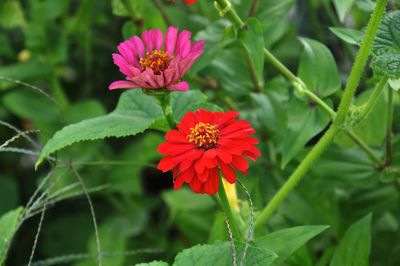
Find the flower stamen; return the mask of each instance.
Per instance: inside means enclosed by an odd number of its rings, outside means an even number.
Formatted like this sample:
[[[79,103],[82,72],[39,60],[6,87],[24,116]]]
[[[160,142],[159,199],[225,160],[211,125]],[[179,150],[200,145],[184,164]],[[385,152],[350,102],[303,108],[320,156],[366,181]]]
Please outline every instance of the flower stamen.
[[[168,55],[168,53],[162,50],[155,50],[151,52],[147,52],[145,57],[140,59],[139,63],[141,66],[143,72],[147,69],[152,69],[156,75],[160,75],[165,69],[167,69],[172,59],[173,58]]]
[[[190,128],[191,133],[187,136],[187,137],[191,143],[195,144],[198,148],[210,149],[215,147],[218,139],[219,139],[219,130],[218,130],[216,125],[214,125],[207,123],[199,122],[194,128]]]

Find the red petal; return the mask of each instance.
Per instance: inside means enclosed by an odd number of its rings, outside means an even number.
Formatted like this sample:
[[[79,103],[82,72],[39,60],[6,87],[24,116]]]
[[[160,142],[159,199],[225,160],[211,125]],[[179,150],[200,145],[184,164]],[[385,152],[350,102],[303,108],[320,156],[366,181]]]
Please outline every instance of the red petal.
[[[218,128],[222,129],[223,128],[230,122],[234,119],[238,117],[239,115],[240,114],[235,111],[229,111],[225,113],[223,113],[223,114],[217,122]]]
[[[206,182],[209,177],[210,172],[209,169],[205,169],[200,175],[198,172],[197,177],[200,181],[201,182],[203,183]]]
[[[175,155],[183,153],[188,151],[194,148],[192,144],[178,144],[166,142],[164,142],[158,146],[158,152],[161,154]]]
[[[189,185],[194,192],[198,193],[202,193],[201,190],[202,184],[197,178],[193,178],[191,182],[190,181]]]
[[[233,156],[231,165],[235,168],[241,171],[247,171],[249,165],[248,161],[241,156]]]
[[[164,171],[162,172],[166,172],[172,169],[175,165],[176,164],[172,161],[171,157],[166,157],[162,159],[161,160],[158,165],[157,167],[158,169]]]
[[[175,130],[171,130],[166,134],[165,138],[168,142],[179,143],[188,143],[188,141],[186,135],[179,131]]]
[[[178,189],[182,186],[184,182],[184,178],[181,176],[179,176],[175,179],[174,184],[174,189]]]
[[[241,131],[241,130],[251,128],[251,126],[248,121],[244,120],[240,120],[242,121],[235,121],[235,122],[231,124],[226,126],[225,128],[220,131],[221,135],[226,135],[234,132]]]
[[[197,160],[194,165],[195,171],[199,174],[203,173],[206,168],[205,160],[204,160],[202,156],[201,158],[197,159]]]
[[[230,183],[232,184],[236,182],[236,175],[233,169],[228,165],[225,165],[227,164],[221,162],[220,164],[220,168],[222,172],[223,177]]]
[[[185,160],[186,161],[182,161],[180,164],[180,168],[179,166],[180,171],[182,171],[182,172],[187,170],[189,168],[193,166],[193,161]]]
[[[186,135],[190,133],[190,128],[194,127],[196,123],[197,123],[195,114],[193,112],[190,112],[186,113],[179,124],[177,124],[177,128],[184,134]]]
[[[219,184],[219,176],[218,169],[216,168],[212,170],[210,170],[210,174],[208,179],[206,183],[203,185],[204,191],[204,193],[211,194],[215,194],[218,192]]]
[[[232,155],[231,154],[227,152],[222,149],[218,149],[218,155],[219,159],[221,159],[224,163],[228,164],[231,163],[232,159]]]

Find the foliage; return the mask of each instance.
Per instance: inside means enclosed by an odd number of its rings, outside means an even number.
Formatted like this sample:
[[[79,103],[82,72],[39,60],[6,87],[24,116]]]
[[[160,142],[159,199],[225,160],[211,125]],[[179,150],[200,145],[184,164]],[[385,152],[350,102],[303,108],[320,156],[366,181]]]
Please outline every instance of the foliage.
[[[217,11],[214,1],[198,0],[195,5],[185,6],[184,1],[142,0],[84,1],[60,0],[4,0],[0,5],[0,265],[73,265],[77,266],[102,265],[232,265],[235,257],[237,265],[367,265],[400,265],[400,97],[400,14],[398,1],[393,1],[385,7],[387,1],[341,0],[313,0],[300,2],[291,0],[231,0],[232,9],[223,9],[228,0],[218,0]],[[235,110],[254,127],[262,156],[255,162],[250,162],[248,176],[239,175],[236,184],[240,207],[228,216],[219,196],[199,195],[186,188],[173,190],[172,173],[163,173],[156,168],[161,157],[156,148],[187,112],[199,109],[218,111]],[[164,32],[171,25],[191,31],[191,40],[205,40],[204,52],[183,78],[190,84],[190,92],[161,92],[138,89],[108,91],[109,84],[122,78],[111,56],[120,42],[148,29],[159,28]],[[233,242],[230,235],[235,225],[239,235]]]

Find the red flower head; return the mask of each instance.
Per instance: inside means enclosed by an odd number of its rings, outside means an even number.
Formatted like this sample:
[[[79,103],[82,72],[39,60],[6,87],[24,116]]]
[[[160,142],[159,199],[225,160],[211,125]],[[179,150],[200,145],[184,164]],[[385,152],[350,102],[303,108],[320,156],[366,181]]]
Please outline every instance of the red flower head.
[[[194,4],[198,1],[196,0],[185,0],[186,5],[189,5]]]
[[[121,72],[126,76],[126,80],[115,81],[109,87],[109,89],[126,88],[138,88],[151,89],[166,88],[170,90],[188,91],[189,85],[186,81],[181,81],[182,76],[189,70],[192,65],[203,52],[204,41],[198,41],[192,44],[190,40],[191,32],[184,30],[178,34],[178,29],[171,26],[167,31],[164,38],[161,30],[155,29],[144,31],[141,38],[134,36],[132,38],[121,43],[117,46],[119,53],[113,53],[114,63],[118,66]]]
[[[258,139],[248,135],[256,133],[247,120],[235,120],[239,115],[236,111],[220,112],[214,112],[203,110],[199,110],[196,112],[190,112],[185,115],[177,126],[178,130],[171,130],[166,135],[166,142],[159,145],[158,150],[161,154],[167,155],[158,163],[158,168],[164,172],[173,169],[174,188],[179,189],[183,183],[189,183],[191,189],[197,193],[201,193],[214,194],[218,192],[219,184],[219,169],[224,177],[231,184],[235,183],[236,177],[235,169],[239,170],[243,175],[247,175],[247,171],[249,164],[245,157],[249,158],[255,161],[261,154],[255,145],[258,144]]]

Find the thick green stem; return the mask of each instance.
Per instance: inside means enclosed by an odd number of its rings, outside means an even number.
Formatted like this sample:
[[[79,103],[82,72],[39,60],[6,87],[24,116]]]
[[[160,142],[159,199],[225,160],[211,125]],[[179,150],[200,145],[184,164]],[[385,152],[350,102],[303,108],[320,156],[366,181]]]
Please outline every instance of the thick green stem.
[[[385,10],[386,5],[388,0],[378,0],[371,18],[368,24],[367,30],[349,77],[336,117],[330,128],[308,154],[305,158],[260,214],[255,223],[256,228],[264,224],[266,220],[270,217],[280,204],[294,188],[301,179],[308,171],[311,167],[316,159],[321,155],[333,140],[338,131],[340,130],[348,112],[354,95],[356,91],[366,63],[369,56],[375,35]],[[267,59],[291,81],[300,85],[301,87],[306,88],[303,82],[295,75],[264,47],[264,54]],[[245,25],[232,7],[226,15],[235,25],[241,28]],[[229,2],[229,0],[216,0],[222,10]],[[323,104],[323,108],[333,115],[329,108]],[[360,147],[370,151],[367,145],[363,145]],[[311,92],[306,94],[309,96],[314,94]],[[322,101],[315,101],[321,105]]]
[[[357,88],[366,63],[368,59],[375,36],[386,7],[388,0],[378,0],[375,8],[368,25],[367,31],[363,40],[350,74],[338,110],[336,119],[334,121],[334,125],[338,126],[342,124],[345,119],[351,104],[352,100]]]
[[[369,98],[362,112],[359,117],[360,121],[367,117],[370,112],[372,111],[373,107],[381,94],[388,80],[388,76],[384,76],[380,81]]]
[[[378,0],[373,14],[368,24],[367,31],[352,69],[337,113],[337,116],[330,128],[308,154],[297,168],[271,200],[268,204],[262,211],[256,220],[255,224],[255,228],[262,226],[294,188],[305,174],[306,174],[313,164],[321,155],[333,140],[335,136],[342,126],[344,122],[360,79],[367,60],[370,53],[373,41],[380,22],[382,18],[388,0]]]
[[[304,175],[306,174],[313,164],[315,160],[317,160],[329,145],[332,141],[339,129],[335,127],[331,127],[324,135],[317,144],[313,147],[312,151],[308,153],[301,163],[276,194],[273,197],[267,205],[262,211],[257,218],[255,222],[255,227],[256,229],[263,225],[265,222],[272,214],[299,182]]]
[[[392,161],[392,156],[393,152],[392,147],[392,134],[393,114],[393,90],[389,85],[388,90],[389,88],[388,95],[387,114],[387,124],[386,143],[386,154],[385,159],[386,165],[390,165]]]
[[[222,208],[225,213],[232,231],[232,233],[236,241],[241,240],[242,238],[235,218],[233,214],[227,197],[223,183],[221,177],[219,189],[218,193],[221,205]]]

